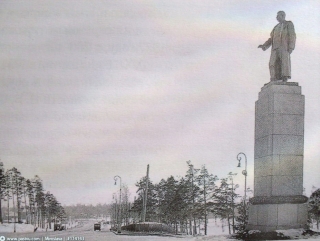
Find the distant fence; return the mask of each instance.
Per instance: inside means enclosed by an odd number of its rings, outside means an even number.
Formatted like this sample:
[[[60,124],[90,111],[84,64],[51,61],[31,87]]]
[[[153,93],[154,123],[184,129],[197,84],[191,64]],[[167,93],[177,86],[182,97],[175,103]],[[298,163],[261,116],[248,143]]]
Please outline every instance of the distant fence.
[[[131,224],[126,226],[122,226],[121,229],[124,230],[134,232],[143,232],[162,233],[175,233],[175,229],[170,226],[165,224],[159,223],[153,223],[149,222],[151,223],[141,223]]]

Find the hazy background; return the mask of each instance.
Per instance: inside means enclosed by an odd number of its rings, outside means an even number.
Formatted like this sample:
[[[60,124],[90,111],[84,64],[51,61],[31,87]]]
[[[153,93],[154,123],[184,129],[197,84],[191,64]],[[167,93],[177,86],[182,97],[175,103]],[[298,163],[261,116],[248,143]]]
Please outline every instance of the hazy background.
[[[292,81],[299,83],[306,98],[304,176],[305,194],[310,195],[312,185],[320,187],[320,14],[320,1],[252,1],[186,0],[70,1],[59,0],[11,1],[0,2],[0,158],[6,169],[17,167],[27,179],[37,174],[43,179],[45,189],[53,193],[62,204],[111,202],[112,194],[120,187],[114,185],[113,177],[119,174],[132,191],[132,200],[135,193],[135,183],[146,174],[146,166],[150,163],[150,179],[155,182],[172,175],[184,175],[188,168],[186,161],[191,160],[197,169],[205,164],[211,173],[225,178],[230,171],[239,173],[234,180],[241,185],[238,193],[243,194],[244,177],[237,165],[236,155],[240,152],[246,153],[248,158],[248,185],[253,189],[254,105],[261,87],[270,80],[268,65],[271,49],[264,52],[256,47],[267,40],[273,27],[277,24],[276,15],[279,10],[284,10],[295,26],[297,37],[296,48],[292,55]]]

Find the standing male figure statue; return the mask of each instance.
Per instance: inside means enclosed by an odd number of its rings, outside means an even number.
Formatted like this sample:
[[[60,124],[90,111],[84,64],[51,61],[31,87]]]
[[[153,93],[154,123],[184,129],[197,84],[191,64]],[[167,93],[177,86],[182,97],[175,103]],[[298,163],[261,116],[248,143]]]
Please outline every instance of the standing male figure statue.
[[[290,21],[286,21],[285,18],[286,15],[284,11],[279,11],[276,18],[279,23],[274,28],[271,33],[271,37],[262,45],[259,45],[258,48],[262,48],[263,52],[267,49],[272,45],[271,56],[270,55],[269,67],[270,71],[271,81],[280,80],[284,82],[291,78],[291,70],[290,55],[295,48],[296,36],[293,23]]]

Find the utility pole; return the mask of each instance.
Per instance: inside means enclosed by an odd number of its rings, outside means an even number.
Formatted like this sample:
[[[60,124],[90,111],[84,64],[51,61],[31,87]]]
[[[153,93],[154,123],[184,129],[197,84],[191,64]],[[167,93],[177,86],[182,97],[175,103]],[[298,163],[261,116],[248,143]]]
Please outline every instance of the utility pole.
[[[234,188],[233,181],[233,177],[231,177],[232,185],[232,211],[233,209],[232,218],[232,222],[233,234],[235,231],[234,227],[235,221],[234,214],[235,214],[234,199]]]
[[[141,219],[140,217],[141,222],[144,222],[144,212],[145,204],[144,206],[145,200],[145,189],[142,189],[142,195],[140,192],[140,194],[142,197],[142,206]]]
[[[143,211],[143,220],[141,221],[145,222],[146,220],[146,215],[147,199],[148,190],[149,176],[149,163],[147,166],[146,184],[146,185],[144,193]]]
[[[157,186],[158,198],[158,208],[159,206],[158,211],[158,222],[161,223],[161,218],[160,203],[161,203],[160,200],[160,188],[161,187]]]
[[[192,178],[192,202],[193,206],[192,211],[192,215],[194,224],[194,228],[193,233],[195,235],[197,234],[196,225],[196,220],[194,214],[195,203],[194,194],[194,172],[193,165],[190,165]]]
[[[204,203],[205,219],[205,235],[207,235],[207,215],[206,200],[206,175],[203,176],[204,178],[203,182],[204,180]]]

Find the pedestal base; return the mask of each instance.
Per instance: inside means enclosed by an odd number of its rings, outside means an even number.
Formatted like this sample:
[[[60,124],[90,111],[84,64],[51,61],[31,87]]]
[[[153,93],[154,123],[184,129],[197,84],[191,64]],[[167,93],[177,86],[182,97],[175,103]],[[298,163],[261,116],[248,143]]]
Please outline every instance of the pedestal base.
[[[307,227],[307,204],[305,203],[303,204],[265,204],[251,205],[249,208],[249,217],[248,224],[246,229],[251,230],[258,230],[262,232],[269,232],[277,230],[282,230],[303,228],[306,229]]]

